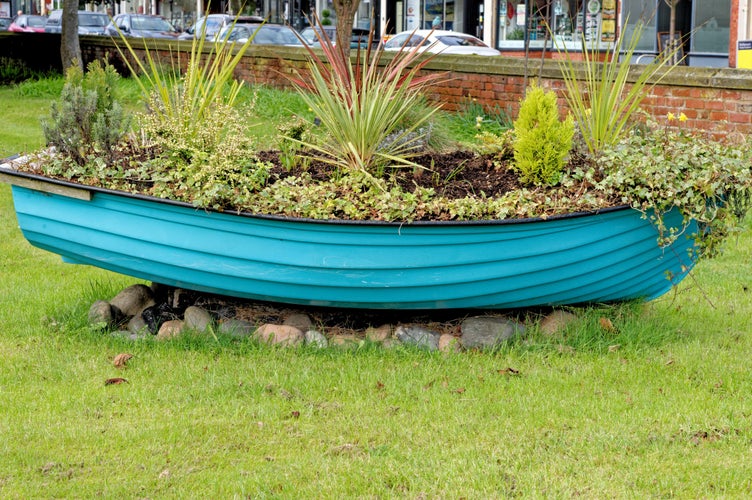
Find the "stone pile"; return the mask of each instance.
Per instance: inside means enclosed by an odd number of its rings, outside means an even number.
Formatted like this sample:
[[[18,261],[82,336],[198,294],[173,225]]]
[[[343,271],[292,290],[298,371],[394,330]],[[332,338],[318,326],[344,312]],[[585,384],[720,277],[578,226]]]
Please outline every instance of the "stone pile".
[[[156,284],[150,286],[138,284],[127,287],[109,301],[97,300],[90,308],[88,320],[91,325],[114,330],[118,334],[134,340],[154,336],[158,339],[168,339],[190,332],[249,337],[263,343],[285,346],[305,345],[323,348],[332,345],[356,345],[364,341],[374,342],[387,347],[400,344],[410,345],[433,351],[459,351],[467,349],[492,349],[511,339],[525,335],[526,327],[522,322],[497,314],[474,315],[437,321],[446,311],[396,316],[394,311],[348,311],[287,306],[235,299]],[[543,318],[539,327],[545,332],[553,334],[577,318],[574,314],[556,309]]]

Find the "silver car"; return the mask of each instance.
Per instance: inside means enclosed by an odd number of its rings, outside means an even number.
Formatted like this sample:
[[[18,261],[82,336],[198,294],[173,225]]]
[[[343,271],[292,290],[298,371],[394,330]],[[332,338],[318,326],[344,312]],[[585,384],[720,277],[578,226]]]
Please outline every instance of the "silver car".
[[[94,34],[103,35],[106,27],[110,21],[109,17],[105,13],[78,10],[78,35]],[[62,9],[58,9],[52,11],[47,19],[44,29],[45,33],[61,33],[62,29]]]

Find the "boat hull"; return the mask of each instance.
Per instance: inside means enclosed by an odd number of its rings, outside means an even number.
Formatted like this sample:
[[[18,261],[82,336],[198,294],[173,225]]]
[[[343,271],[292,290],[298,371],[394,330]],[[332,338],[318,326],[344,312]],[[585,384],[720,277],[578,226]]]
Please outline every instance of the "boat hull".
[[[405,224],[289,219],[200,210],[185,204],[80,186],[26,174],[5,172],[5,180],[10,179],[18,222],[26,239],[34,246],[59,254],[68,262],[86,264],[146,280],[199,291],[267,301],[306,305],[376,309],[435,309],[468,308],[501,309],[657,298],[685,277],[695,263],[694,224],[669,247],[659,248],[656,229],[640,212],[624,207],[585,214],[517,221],[413,223]],[[681,216],[673,211],[664,218],[668,225],[680,226]]]

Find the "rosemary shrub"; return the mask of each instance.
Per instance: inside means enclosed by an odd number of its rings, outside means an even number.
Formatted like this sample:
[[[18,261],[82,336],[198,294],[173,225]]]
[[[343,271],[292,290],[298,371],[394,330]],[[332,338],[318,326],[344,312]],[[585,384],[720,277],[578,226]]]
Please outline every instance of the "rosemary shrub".
[[[111,165],[116,147],[129,129],[130,122],[115,94],[119,76],[112,66],[107,65],[102,67],[97,60],[89,64],[85,73],[76,65],[70,67],[66,72],[65,83],[59,99],[52,103],[49,117],[42,120],[42,127],[46,142],[81,167],[92,157],[102,158],[107,164]]]

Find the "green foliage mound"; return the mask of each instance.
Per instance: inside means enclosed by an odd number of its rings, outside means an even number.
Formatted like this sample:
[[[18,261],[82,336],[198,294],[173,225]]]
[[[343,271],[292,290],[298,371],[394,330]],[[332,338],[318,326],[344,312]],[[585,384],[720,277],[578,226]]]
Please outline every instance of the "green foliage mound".
[[[43,77],[44,75],[29,68],[27,64],[23,60],[6,57],[0,57],[0,85],[14,84],[37,78]]]
[[[574,131],[574,124],[571,116],[562,122],[559,118],[559,114],[555,94],[536,85],[529,87],[526,97],[521,104],[518,118],[514,123],[515,138],[514,147],[515,168],[519,171],[522,182],[538,185],[554,185],[558,183],[573,141]]]

